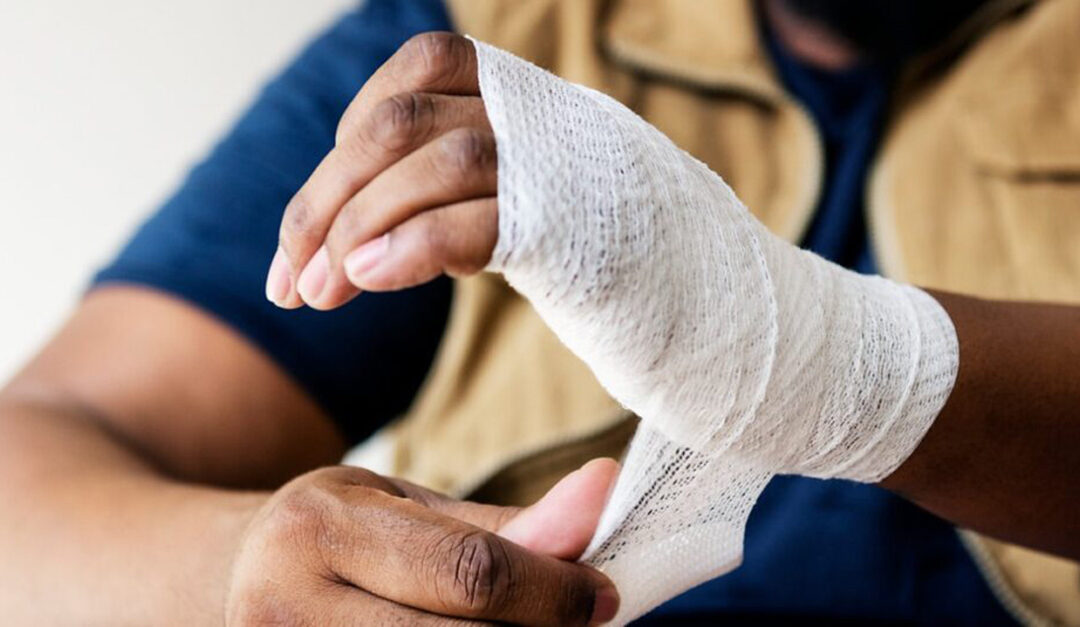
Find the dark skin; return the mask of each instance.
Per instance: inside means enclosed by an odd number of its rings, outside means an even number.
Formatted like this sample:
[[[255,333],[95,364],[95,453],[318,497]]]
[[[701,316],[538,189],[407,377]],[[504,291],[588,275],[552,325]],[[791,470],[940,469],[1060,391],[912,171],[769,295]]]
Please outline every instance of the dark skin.
[[[587,624],[607,581],[595,571],[565,562],[580,553],[592,532],[615,466],[604,460],[582,469],[527,512],[462,503],[366,471],[333,468],[347,447],[323,412],[264,353],[206,314],[156,291],[112,286],[91,293],[60,332],[0,395],[0,613],[13,624],[70,623],[147,624],[253,624],[272,621],[300,624],[482,624],[499,621],[539,624]],[[447,34],[415,39],[366,86],[340,127],[339,145],[293,203],[283,229],[284,306],[304,302],[292,287],[319,247],[327,244],[327,288],[310,303],[323,309],[339,305],[362,289],[395,289],[427,280],[444,271],[463,276],[484,267],[495,241],[494,146],[476,89],[471,45]],[[949,402],[919,449],[884,485],[962,525],[1064,555],[1080,557],[1074,496],[1077,492],[1080,389],[1073,365],[1080,362],[1080,315],[1077,308],[996,303],[936,293],[956,323],[963,351],[960,378]],[[381,263],[347,275],[343,260],[356,248],[391,231]],[[380,176],[392,181],[376,196]],[[277,295],[281,270],[268,291]]]
[[[1080,490],[1080,414],[1077,410],[1080,405],[1080,307],[1047,304],[995,302],[931,291],[953,319],[960,344],[960,366],[956,384],[941,414],[912,456],[881,484],[947,520],[992,536],[1080,560],[1080,510],[1076,501]]]

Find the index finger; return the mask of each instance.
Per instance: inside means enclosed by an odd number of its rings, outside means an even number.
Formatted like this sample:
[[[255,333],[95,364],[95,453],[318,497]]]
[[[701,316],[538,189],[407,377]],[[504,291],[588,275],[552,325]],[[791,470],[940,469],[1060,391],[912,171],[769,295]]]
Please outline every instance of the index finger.
[[[377,104],[398,94],[420,92],[467,96],[479,96],[478,67],[474,44],[465,37],[449,32],[428,32],[414,36],[399,48],[368,80],[346,110],[339,124],[336,137],[338,144],[351,135]]]
[[[408,499],[363,489],[363,495],[353,501],[351,509],[325,528],[323,541],[334,549],[322,552],[330,569],[342,579],[383,598],[419,609],[444,615],[528,625],[586,625],[597,620],[611,620],[617,609],[617,594],[608,578],[591,568],[530,551],[502,537],[459,520],[441,514]]]

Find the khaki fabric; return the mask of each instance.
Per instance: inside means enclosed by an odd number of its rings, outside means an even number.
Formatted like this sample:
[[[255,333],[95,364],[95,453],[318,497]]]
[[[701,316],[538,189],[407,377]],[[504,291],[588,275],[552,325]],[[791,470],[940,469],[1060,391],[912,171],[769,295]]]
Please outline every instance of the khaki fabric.
[[[626,413],[596,383],[586,366],[567,351],[549,329],[541,323],[529,305],[495,276],[487,275],[461,282],[457,289],[445,338],[430,376],[408,418],[398,426],[395,474],[441,491],[461,496],[507,465],[509,460],[523,458],[544,449],[583,439],[626,418]]]
[[[924,286],[987,297],[1080,303],[1080,0],[992,1],[939,49],[912,64],[901,84],[871,176],[867,204],[875,251],[885,275]],[[458,31],[500,46],[572,80],[615,96],[723,176],[756,215],[779,236],[798,242],[812,214],[822,184],[823,160],[820,139],[807,113],[783,90],[758,39],[753,3],[743,0],[449,0]],[[531,309],[499,277],[486,275],[458,281],[448,330],[433,369],[413,408],[394,428],[396,474],[453,494],[512,504],[528,504],[565,473],[598,454],[618,456],[632,434],[635,420],[608,397],[585,366],[565,349]],[[1080,625],[1080,568],[1076,564],[965,533],[965,539],[1000,599],[1024,621]]]
[[[869,208],[879,258],[885,273],[919,285],[994,298],[1080,303],[1080,2],[1073,0],[1042,1],[1019,16],[1002,21],[953,64],[943,78],[930,82],[910,96],[894,117],[872,179]]]

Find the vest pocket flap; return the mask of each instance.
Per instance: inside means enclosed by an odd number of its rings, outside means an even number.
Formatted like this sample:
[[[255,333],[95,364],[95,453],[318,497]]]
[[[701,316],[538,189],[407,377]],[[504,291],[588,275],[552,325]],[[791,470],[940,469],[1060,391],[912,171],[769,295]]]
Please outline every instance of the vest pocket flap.
[[[969,149],[976,167],[985,173],[1022,179],[1074,179],[1080,181],[1080,99],[1078,99],[1076,112],[1070,116],[1064,111],[1026,112],[1015,109],[1007,120],[995,110],[974,112],[958,115],[958,130],[962,140]],[[1053,108],[1053,103],[1047,103],[1048,108]]]
[[[1071,61],[1053,64],[1055,72],[1048,68],[1042,72],[1020,71],[1008,66],[995,73],[992,84],[983,83],[958,102],[955,117],[958,133],[970,151],[977,167],[989,173],[1020,178],[1055,178],[1080,179],[1080,62]]]

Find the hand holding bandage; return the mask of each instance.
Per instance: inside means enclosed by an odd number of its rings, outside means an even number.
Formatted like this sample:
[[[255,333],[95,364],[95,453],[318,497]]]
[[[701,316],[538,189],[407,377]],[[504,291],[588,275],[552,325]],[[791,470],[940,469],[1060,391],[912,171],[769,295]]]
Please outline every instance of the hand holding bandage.
[[[771,475],[787,473],[878,482],[909,457],[948,398],[957,372],[958,350],[952,323],[939,305],[923,291],[879,278],[856,275],[776,238],[757,222],[720,178],[622,105],[600,93],[566,82],[504,52],[479,43],[462,71],[478,73],[471,86],[481,94],[492,137],[487,168],[497,167],[497,177],[470,174],[490,187],[497,178],[497,200],[473,201],[481,192],[435,193],[401,208],[375,207],[377,230],[352,239],[364,245],[364,272],[351,272],[347,256],[343,271],[357,288],[395,289],[426,280],[445,269],[466,273],[480,269],[480,258],[527,298],[562,341],[590,366],[609,393],[643,418],[586,559],[615,580],[623,599],[618,621],[628,621],[687,588],[734,568],[741,558],[743,529],[751,507]],[[331,254],[330,274],[341,273],[341,253]],[[331,217],[346,211],[331,204],[323,213]],[[337,302],[306,298],[311,305],[332,306]]]

